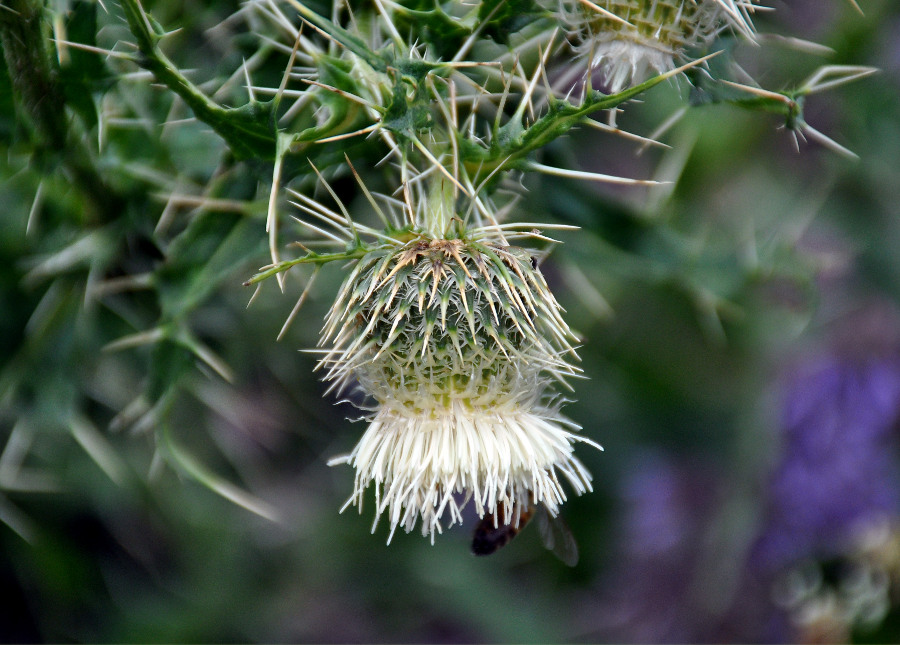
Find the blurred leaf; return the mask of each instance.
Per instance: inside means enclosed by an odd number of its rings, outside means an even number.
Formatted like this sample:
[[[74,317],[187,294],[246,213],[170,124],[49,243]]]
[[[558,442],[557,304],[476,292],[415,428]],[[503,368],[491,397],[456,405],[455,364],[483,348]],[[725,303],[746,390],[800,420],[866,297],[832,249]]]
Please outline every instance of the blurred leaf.
[[[148,381],[147,390],[150,400],[154,402],[168,396],[172,390],[178,386],[186,374],[194,368],[196,360],[192,352],[182,344],[168,338],[164,338],[153,345],[148,368]]]
[[[17,122],[16,107],[13,94],[12,82],[10,77],[5,58],[0,55],[0,143],[4,146],[9,146],[12,144]]]
[[[227,500],[263,518],[273,522],[279,521],[279,512],[269,504],[238,487],[214,473],[177,445],[173,438],[169,424],[164,427],[163,434],[166,447],[176,466],[196,481]]]
[[[65,58],[60,67],[60,82],[66,98],[67,105],[75,110],[89,129],[98,126],[98,115],[94,97],[112,86],[114,79],[108,67],[98,54],[64,44],[57,44],[57,51],[65,51]],[[66,17],[66,38],[72,42],[97,47],[96,37],[98,25],[97,20],[98,3],[84,0],[76,0]]]
[[[158,289],[164,320],[178,320],[193,310],[227,279],[235,279],[235,285],[243,281],[235,278],[235,271],[247,258],[260,257],[265,247],[265,238],[256,221],[232,213],[205,211],[196,216],[185,230],[175,238],[166,251],[166,263],[156,271],[154,282]]]
[[[484,34],[505,45],[511,36],[539,18],[547,15],[547,11],[533,0],[483,0],[479,6],[479,18],[484,27]]]

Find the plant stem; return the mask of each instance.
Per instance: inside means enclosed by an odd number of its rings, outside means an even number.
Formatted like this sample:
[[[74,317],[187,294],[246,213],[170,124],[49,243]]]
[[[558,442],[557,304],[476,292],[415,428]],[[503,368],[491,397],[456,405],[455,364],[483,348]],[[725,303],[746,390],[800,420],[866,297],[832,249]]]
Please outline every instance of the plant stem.
[[[156,31],[149,17],[141,6],[139,0],[122,0],[121,5],[131,31],[137,41],[140,56],[136,61],[140,66],[152,72],[157,79],[184,100],[199,120],[210,126],[225,140],[237,157],[244,158],[259,158],[271,160],[275,158],[277,133],[274,123],[274,102],[252,101],[241,108],[224,108],[213,101],[185,77],[162,51],[158,43],[164,36]]]
[[[58,156],[73,186],[83,194],[88,204],[84,217],[95,222],[107,222],[116,218],[121,211],[121,201],[102,178],[93,162],[93,157],[83,142],[70,134],[65,109],[66,99],[59,82],[58,71],[47,47],[48,38],[44,30],[45,19],[43,3],[39,0],[9,0],[5,11],[0,12],[0,41],[12,84],[12,89],[20,106],[20,116],[37,151],[43,155]]]

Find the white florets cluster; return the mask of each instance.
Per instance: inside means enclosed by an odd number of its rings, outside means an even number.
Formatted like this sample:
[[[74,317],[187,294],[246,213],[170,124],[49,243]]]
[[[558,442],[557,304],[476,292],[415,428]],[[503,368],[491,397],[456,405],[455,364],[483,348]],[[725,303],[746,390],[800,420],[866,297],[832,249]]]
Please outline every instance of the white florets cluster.
[[[580,53],[588,58],[589,69],[598,71],[610,92],[618,92],[653,75],[671,70],[690,50],[706,46],[723,30],[727,29],[749,36],[754,33],[750,17],[754,9],[754,1],[726,0],[603,0],[589,1],[563,2],[563,14]]]
[[[333,348],[321,363],[328,370],[326,378],[339,387],[354,382],[378,403],[363,438],[351,453],[332,462],[351,464],[356,470],[355,490],[348,503],[361,507],[366,489],[374,482],[376,519],[386,513],[393,531],[399,526],[410,532],[420,518],[425,536],[442,531],[442,517],[451,525],[462,521],[461,510],[470,499],[480,517],[492,513],[509,524],[517,502],[543,504],[553,516],[566,497],[556,473],[561,472],[579,494],[591,489],[589,473],[573,455],[573,442],[588,440],[573,432],[579,429],[559,412],[559,400],[550,392],[553,383],[577,372],[564,358],[575,353],[567,340],[572,336],[560,315],[560,308],[526,250],[486,241],[417,238],[373,251],[360,260],[345,282],[323,330],[323,341]]]

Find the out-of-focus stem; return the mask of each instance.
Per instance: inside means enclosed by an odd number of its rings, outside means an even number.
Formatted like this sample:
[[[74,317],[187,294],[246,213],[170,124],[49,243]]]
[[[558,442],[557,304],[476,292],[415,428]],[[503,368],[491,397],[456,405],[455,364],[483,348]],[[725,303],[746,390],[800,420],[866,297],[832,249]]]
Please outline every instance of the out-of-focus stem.
[[[58,71],[47,47],[48,37],[44,30],[45,16],[43,3],[39,0],[9,0],[0,15],[0,41],[21,117],[36,148],[42,153],[60,157],[63,168],[74,186],[86,198],[88,208],[84,215],[86,219],[102,222],[110,221],[119,214],[118,201],[93,164],[92,156],[83,143],[70,135],[64,107],[66,100],[58,79]]]
[[[33,138],[46,146],[60,149],[65,145],[66,127],[63,112],[60,107],[64,101],[57,83],[57,70],[51,67],[43,27],[43,7],[41,2],[34,0],[12,0],[7,3],[9,10],[0,12],[0,39],[15,94],[27,120],[26,124],[32,131]]]

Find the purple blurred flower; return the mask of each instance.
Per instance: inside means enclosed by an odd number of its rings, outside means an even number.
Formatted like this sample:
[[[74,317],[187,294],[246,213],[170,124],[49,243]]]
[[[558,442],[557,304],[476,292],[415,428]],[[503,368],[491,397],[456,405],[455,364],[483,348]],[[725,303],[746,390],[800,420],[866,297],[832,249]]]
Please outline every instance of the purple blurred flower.
[[[783,446],[781,459],[770,481],[768,514],[765,528],[757,545],[754,561],[758,566],[774,571],[804,557],[829,557],[839,554],[863,527],[900,511],[900,472],[898,468],[894,431],[900,408],[900,362],[893,357],[874,357],[867,360],[854,360],[832,356],[798,370],[789,378],[782,422]]]
[[[895,453],[895,427],[900,411],[900,362],[894,353],[849,352],[873,357],[866,360],[835,354],[808,364],[788,375],[780,426],[777,464],[768,479],[757,529],[735,518],[725,511],[736,489],[727,475],[707,464],[688,463],[657,453],[638,462],[624,482],[624,510],[617,564],[603,585],[602,616],[594,632],[619,642],[786,642],[797,636],[789,615],[773,601],[773,584],[781,573],[800,562],[848,554],[859,531],[885,518],[900,516],[900,464]]]

